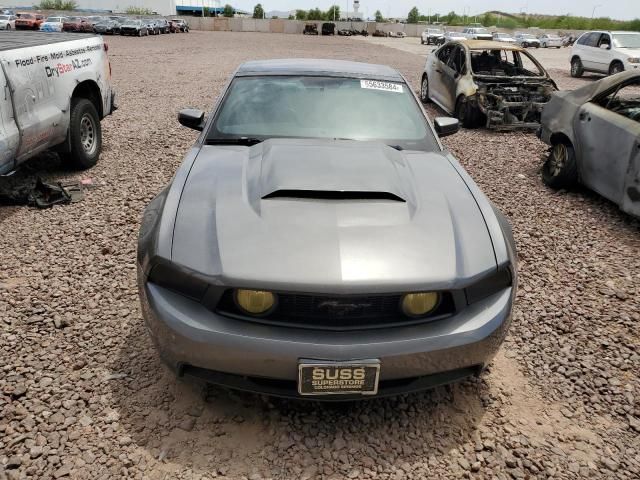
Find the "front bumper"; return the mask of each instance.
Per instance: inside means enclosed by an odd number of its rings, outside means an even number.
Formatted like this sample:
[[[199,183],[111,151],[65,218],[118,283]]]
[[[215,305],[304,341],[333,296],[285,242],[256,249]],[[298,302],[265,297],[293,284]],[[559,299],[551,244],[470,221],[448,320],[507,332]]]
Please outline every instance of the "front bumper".
[[[142,310],[148,331],[164,362],[179,374],[195,375],[211,382],[243,390],[281,396],[300,398],[297,391],[298,362],[301,358],[334,361],[380,359],[381,365],[378,397],[419,390],[454,381],[479,372],[493,358],[504,338],[511,320],[514,291],[510,288],[467,307],[454,317],[429,324],[362,331],[325,331],[272,326],[229,318],[212,312],[199,303],[141,279],[139,286]],[[317,400],[349,400],[354,398],[346,396],[313,397]]]

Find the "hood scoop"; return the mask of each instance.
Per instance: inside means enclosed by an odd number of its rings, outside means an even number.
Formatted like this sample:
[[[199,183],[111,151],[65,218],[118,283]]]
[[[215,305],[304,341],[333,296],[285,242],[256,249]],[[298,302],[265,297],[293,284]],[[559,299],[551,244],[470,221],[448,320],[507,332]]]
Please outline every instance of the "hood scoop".
[[[394,194],[389,192],[353,191],[339,191],[317,190],[292,190],[278,190],[266,195],[262,197],[263,200],[272,199],[300,199],[323,200],[334,201],[357,200],[378,200],[393,201],[405,203],[405,200]]]
[[[261,201],[273,199],[302,199],[326,201],[373,200],[406,203],[413,212],[416,207],[416,193],[413,174],[403,153],[379,142],[313,139],[270,139],[252,146],[245,173],[246,187],[249,201],[255,211],[259,214]]]

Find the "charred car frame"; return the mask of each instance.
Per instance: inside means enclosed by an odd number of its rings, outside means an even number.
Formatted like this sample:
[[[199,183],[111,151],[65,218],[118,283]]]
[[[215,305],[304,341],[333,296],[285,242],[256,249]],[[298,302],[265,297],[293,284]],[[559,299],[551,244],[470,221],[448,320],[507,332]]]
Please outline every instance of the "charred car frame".
[[[433,101],[450,114],[454,114],[464,127],[471,128],[483,125],[495,130],[537,129],[543,107],[549,100],[552,93],[557,90],[557,86],[539,62],[527,52],[518,46],[495,42],[471,40],[467,41],[450,42],[432,52],[427,58],[421,82],[421,100],[425,103]]]

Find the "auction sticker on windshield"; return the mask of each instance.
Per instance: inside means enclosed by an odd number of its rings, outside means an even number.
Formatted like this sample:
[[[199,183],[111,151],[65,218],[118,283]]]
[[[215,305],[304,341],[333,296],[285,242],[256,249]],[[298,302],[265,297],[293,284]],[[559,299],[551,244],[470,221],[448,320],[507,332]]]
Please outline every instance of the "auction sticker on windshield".
[[[369,89],[386,91],[398,93],[403,93],[403,88],[401,84],[380,81],[372,80],[361,80],[361,88],[365,89]]]

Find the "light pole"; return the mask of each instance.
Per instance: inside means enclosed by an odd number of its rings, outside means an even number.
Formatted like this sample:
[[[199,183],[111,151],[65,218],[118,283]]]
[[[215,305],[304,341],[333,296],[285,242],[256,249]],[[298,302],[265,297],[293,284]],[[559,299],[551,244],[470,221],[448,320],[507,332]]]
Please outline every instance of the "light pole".
[[[593,7],[592,14],[591,18],[594,19],[596,9],[602,6],[603,5],[598,4]]]

